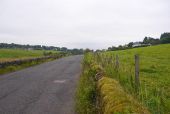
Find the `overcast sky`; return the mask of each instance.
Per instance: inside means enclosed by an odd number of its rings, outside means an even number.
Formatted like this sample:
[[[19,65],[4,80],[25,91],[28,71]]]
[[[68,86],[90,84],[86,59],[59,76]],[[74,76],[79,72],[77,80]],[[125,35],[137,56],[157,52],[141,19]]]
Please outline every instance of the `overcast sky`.
[[[0,0],[0,42],[10,43],[29,44],[51,45],[60,47],[64,46],[70,48],[90,48],[95,49],[100,48],[106,48],[113,45],[125,44],[131,41],[140,41],[146,36],[156,37],[160,37],[160,34],[164,32],[170,32],[170,0]]]

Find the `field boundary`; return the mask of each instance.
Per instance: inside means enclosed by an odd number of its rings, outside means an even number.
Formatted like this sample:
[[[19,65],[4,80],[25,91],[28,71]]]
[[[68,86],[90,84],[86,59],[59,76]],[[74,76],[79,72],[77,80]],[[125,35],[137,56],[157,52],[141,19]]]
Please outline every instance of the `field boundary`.
[[[25,59],[21,59],[10,61],[0,62],[0,68],[4,68],[12,65],[19,65],[30,62],[35,62],[33,61],[37,62],[42,60],[51,59],[57,59],[62,57],[66,55],[59,54],[61,55],[50,56],[40,57]]]
[[[98,114],[103,114],[120,113],[130,113],[147,114],[151,114],[146,107],[145,107],[135,99],[129,94],[125,92],[123,88],[119,83],[119,82],[113,79],[108,77],[102,76],[97,82],[97,104],[96,104],[98,108]]]
[[[47,56],[33,58],[21,59],[11,61],[1,62],[0,63],[0,75],[1,75],[12,72],[16,71],[32,66],[40,64],[46,62],[61,58],[69,55],[65,54],[61,54],[63,53],[55,55]]]

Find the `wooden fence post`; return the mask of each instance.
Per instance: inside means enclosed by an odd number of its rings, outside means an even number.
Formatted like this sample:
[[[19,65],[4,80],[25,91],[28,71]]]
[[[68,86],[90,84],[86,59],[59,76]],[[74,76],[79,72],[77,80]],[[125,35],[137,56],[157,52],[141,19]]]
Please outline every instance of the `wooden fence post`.
[[[119,68],[119,58],[117,54],[116,56],[116,68],[117,72]]]
[[[135,84],[137,89],[138,89],[140,84],[139,75],[139,55],[135,55]]]

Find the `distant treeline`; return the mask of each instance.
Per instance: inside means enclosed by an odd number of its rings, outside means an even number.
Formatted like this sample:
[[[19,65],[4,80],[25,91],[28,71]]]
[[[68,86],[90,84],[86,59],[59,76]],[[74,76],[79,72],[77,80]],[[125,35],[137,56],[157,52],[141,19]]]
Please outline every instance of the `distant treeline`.
[[[54,50],[64,52],[70,53],[75,55],[78,54],[83,54],[84,52],[84,50],[82,49],[76,49],[78,48],[73,49],[69,49],[65,47],[60,47],[62,48],[53,46],[35,45],[28,45],[30,44],[25,45],[12,43],[11,44],[5,43],[0,43],[0,48],[11,49],[18,49],[33,50]]]
[[[143,40],[144,41],[138,42],[131,42],[127,44],[123,45],[119,45],[118,47],[114,46],[108,48],[108,52],[109,51],[124,50],[127,49],[139,47],[143,47],[152,45],[165,44],[170,43],[170,33],[165,33],[161,34],[160,38],[145,37]]]

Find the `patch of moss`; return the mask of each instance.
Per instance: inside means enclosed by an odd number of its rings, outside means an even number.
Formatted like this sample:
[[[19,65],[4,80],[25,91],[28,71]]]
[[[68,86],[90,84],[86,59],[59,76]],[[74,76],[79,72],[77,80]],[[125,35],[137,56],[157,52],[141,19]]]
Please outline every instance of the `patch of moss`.
[[[103,77],[98,81],[97,86],[99,97],[98,95],[99,103],[100,107],[98,112],[102,114],[150,114],[150,112],[138,102],[131,96],[126,93],[117,81],[111,78],[105,77]]]

